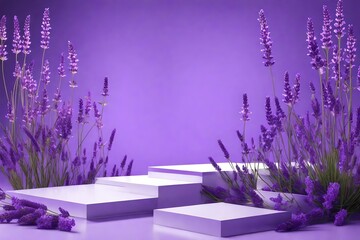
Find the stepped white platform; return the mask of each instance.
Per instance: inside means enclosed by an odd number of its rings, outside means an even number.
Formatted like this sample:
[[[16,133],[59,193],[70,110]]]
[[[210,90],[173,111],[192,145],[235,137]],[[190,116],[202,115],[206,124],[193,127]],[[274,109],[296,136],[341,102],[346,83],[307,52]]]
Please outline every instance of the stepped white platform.
[[[119,187],[97,184],[92,184],[88,185],[69,186],[33,189],[26,190],[8,191],[7,193],[13,196],[30,200],[46,204],[50,210],[57,210],[60,206],[70,212],[72,216],[90,219],[102,218],[123,215],[121,216],[144,213],[150,213],[157,207],[157,198],[155,197],[125,192]]]
[[[182,206],[202,203],[202,198],[200,193],[201,189],[201,184],[197,181],[181,181],[169,179],[156,178],[152,178],[146,175],[141,175],[137,176],[125,176],[113,177],[97,178],[96,184],[108,185],[121,187],[122,190],[128,192],[145,195],[157,198],[157,208],[169,207],[178,206]]]
[[[211,235],[219,237],[226,237],[250,233],[272,230],[276,228],[281,223],[289,220],[291,216],[290,212],[272,210],[224,203],[212,203],[210,204],[204,204],[181,207],[158,209],[154,210],[154,223],[159,225]]]

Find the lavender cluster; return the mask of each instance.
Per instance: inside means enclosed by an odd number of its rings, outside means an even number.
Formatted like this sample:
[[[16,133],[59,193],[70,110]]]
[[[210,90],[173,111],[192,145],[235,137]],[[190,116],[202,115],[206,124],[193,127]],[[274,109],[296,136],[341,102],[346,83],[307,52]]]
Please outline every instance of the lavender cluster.
[[[317,222],[321,219],[333,220],[336,226],[343,225],[351,214],[360,212],[360,161],[358,157],[360,152],[360,107],[353,104],[354,92],[360,90],[360,67],[354,72],[356,56],[356,39],[354,33],[354,28],[351,24],[346,28],[343,11],[343,0],[338,0],[336,9],[336,13],[333,21],[327,6],[323,6],[323,23],[321,35],[321,49],[317,39],[314,25],[310,17],[307,22],[307,33],[308,55],[310,59],[310,64],[318,76],[319,82],[317,89],[314,83],[309,82],[311,97],[309,103],[310,107],[304,116],[296,113],[302,82],[300,75],[296,73],[293,84],[289,73],[285,72],[283,80],[284,84],[282,97],[283,107],[280,103],[280,99],[274,90],[273,106],[271,97],[265,97],[265,108],[266,124],[261,125],[258,141],[253,138],[246,139],[245,132],[245,123],[249,120],[248,113],[250,113],[248,97],[244,93],[242,116],[244,123],[243,135],[237,131],[242,151],[242,166],[264,166],[267,171],[267,178],[263,178],[258,168],[254,167],[245,180],[237,178],[239,186],[245,185],[255,176],[254,181],[261,179],[267,186],[256,191],[272,191],[276,196],[269,199],[277,210],[289,210],[294,203],[283,197],[293,194],[301,194],[306,196],[306,203],[312,210],[307,212],[298,204],[296,213],[290,221],[279,226],[278,231],[292,231]],[[217,201],[226,201],[230,198],[233,203],[246,204],[250,202],[257,205],[251,198],[238,198],[236,194],[229,195],[233,187],[234,178],[230,180],[226,173],[221,171],[211,157],[211,162],[220,173],[227,185],[228,189],[213,189],[205,188],[212,198]],[[261,40],[264,63],[266,67],[273,66],[275,62],[272,55],[270,34],[264,11],[260,10],[259,15],[261,34]],[[220,147],[231,166],[239,166],[230,159],[230,154],[221,142]],[[273,74],[269,67],[274,89],[275,89]],[[334,39],[338,44],[333,44]]]
[[[72,92],[78,85],[77,78],[79,58],[73,43],[68,41],[67,63],[63,53],[61,54],[56,77],[59,81],[55,92],[51,94],[50,90],[54,77],[52,76],[50,62],[46,57],[46,53],[50,46],[50,34],[51,30],[50,17],[50,11],[47,7],[44,11],[41,26],[41,39],[40,46],[43,52],[40,69],[40,77],[36,76],[35,64],[31,59],[30,16],[26,17],[22,32],[18,17],[14,17],[14,31],[11,51],[15,54],[15,67],[13,75],[14,79],[3,79],[4,87],[8,103],[8,110],[6,116],[8,120],[8,126],[4,128],[4,133],[0,139],[0,170],[8,179],[14,189],[93,183],[97,176],[108,176],[131,175],[133,160],[129,161],[126,156],[117,164],[109,166],[110,152],[114,142],[116,130],[114,129],[108,139],[103,136],[103,117],[106,100],[109,95],[109,78],[104,78],[102,94],[102,101],[93,100],[90,92],[84,97],[77,101],[72,98],[68,100],[62,98],[62,84],[66,77],[68,64],[69,76],[69,88]],[[0,21],[0,60],[4,62],[7,58],[7,45],[6,18],[4,15]],[[94,145],[90,147],[86,147],[89,143],[88,136],[93,137],[96,133]],[[13,88],[8,92],[6,81],[13,82]]]
[[[35,226],[39,229],[56,229],[62,231],[70,232],[75,225],[75,220],[71,218],[69,212],[60,207],[59,210],[60,213],[56,213],[50,210],[43,204],[15,197],[13,197],[7,194],[0,188],[0,207],[4,210],[0,214],[0,223],[10,223],[16,221],[17,224],[23,226]]]

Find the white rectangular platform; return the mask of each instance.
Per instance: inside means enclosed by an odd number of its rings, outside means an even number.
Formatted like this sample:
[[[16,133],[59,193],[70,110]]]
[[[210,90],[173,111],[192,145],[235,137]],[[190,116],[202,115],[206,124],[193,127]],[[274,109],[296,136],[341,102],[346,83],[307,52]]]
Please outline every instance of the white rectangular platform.
[[[203,202],[201,194],[201,184],[197,182],[172,180],[173,179],[152,178],[146,175],[140,175],[136,176],[124,176],[114,177],[96,178],[96,184],[108,185],[120,187],[122,191],[145,195],[158,198],[157,203],[157,208],[172,207],[178,206],[182,206],[194,204],[198,204]]]
[[[96,184],[91,184],[89,185],[83,185],[45,188],[32,189],[26,190],[8,191],[7,193],[12,196],[46,204],[50,210],[58,211],[59,206],[69,211],[72,216],[90,219],[138,214],[151,213],[157,207],[157,198],[145,195],[124,192],[122,188],[118,187]]]
[[[154,210],[154,223],[160,225],[190,231],[221,237],[225,237],[250,233],[272,230],[276,228],[280,224],[290,219],[291,213],[282,211],[278,211],[266,209],[223,203],[213,203],[209,204],[205,204],[182,207],[160,209]]]

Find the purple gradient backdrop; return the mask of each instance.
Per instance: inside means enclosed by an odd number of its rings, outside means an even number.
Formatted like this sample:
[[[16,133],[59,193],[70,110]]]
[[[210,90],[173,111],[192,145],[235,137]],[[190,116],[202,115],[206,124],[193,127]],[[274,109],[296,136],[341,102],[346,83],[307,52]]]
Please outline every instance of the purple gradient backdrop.
[[[241,108],[243,93],[248,92],[252,115],[247,132],[254,137],[259,131],[259,124],[265,123],[264,112],[265,95],[273,96],[268,69],[262,65],[259,40],[258,11],[263,8],[267,16],[274,45],[273,50],[276,63],[274,69],[278,93],[281,94],[283,73],[288,70],[293,79],[297,72],[302,73],[302,100],[298,106],[302,112],[309,104],[308,82],[312,79],[316,84],[319,76],[311,69],[306,48],[306,21],[309,16],[313,18],[317,33],[321,32],[322,14],[322,5],[327,4],[334,18],[336,1],[305,0],[301,1],[235,0],[117,0],[79,1],[1,0],[0,14],[7,14],[9,21],[9,39],[12,39],[12,17],[15,13],[22,23],[28,13],[32,15],[32,56],[39,69],[40,49],[40,26],[43,9],[50,6],[52,29],[49,55],[53,76],[57,75],[54,67],[58,65],[58,54],[67,48],[67,40],[71,40],[77,50],[79,58],[78,88],[75,94],[76,98],[85,96],[88,90],[100,94],[104,77],[108,75],[110,82],[110,96],[104,119],[104,132],[109,135],[113,127],[118,129],[110,161],[119,161],[125,153],[135,159],[134,174],[145,173],[149,165],[183,164],[192,163],[206,163],[208,156],[212,155],[218,160],[223,160],[216,139],[222,139],[235,160],[240,160],[240,150],[235,131],[242,128],[239,112]],[[360,40],[360,1],[344,0],[346,22],[355,24],[355,36]],[[6,101],[1,86],[0,121],[4,121]],[[8,76],[13,70],[11,60],[5,63],[11,67],[7,70]],[[355,101],[359,103],[359,93],[355,93]],[[63,84],[63,91],[68,88]]]

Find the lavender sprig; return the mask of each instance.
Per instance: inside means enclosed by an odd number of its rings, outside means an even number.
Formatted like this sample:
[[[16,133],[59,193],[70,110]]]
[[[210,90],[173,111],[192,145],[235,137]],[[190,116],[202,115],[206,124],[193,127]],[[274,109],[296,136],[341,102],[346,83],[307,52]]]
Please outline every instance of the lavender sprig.
[[[247,94],[245,94],[247,93],[243,94],[243,104],[242,111],[240,112],[242,115],[242,120],[245,122],[250,120],[250,117],[249,117],[251,113],[249,109],[249,106]]]
[[[45,86],[49,84],[50,82],[50,76],[51,72],[50,71],[49,61],[47,58],[44,62],[42,70],[41,79],[43,83]]]
[[[260,42],[263,46],[264,47],[261,51],[263,52],[263,56],[264,62],[265,67],[269,67],[273,65],[274,65],[275,62],[274,62],[272,54],[272,41],[271,41],[269,29],[265,15],[263,10],[261,9],[259,13],[259,17],[258,22],[259,20],[261,32],[260,33],[261,37],[260,38]]]
[[[58,75],[61,77],[59,78],[63,78],[66,77],[64,63],[64,53],[61,53],[60,57],[60,61],[59,66],[57,70],[58,70]]]
[[[331,34],[332,30],[331,21],[332,23],[328,9],[326,5],[324,5],[323,8],[323,23],[321,37],[322,35],[321,41],[322,39],[322,48],[326,49],[330,49],[332,46],[332,42],[331,38],[332,36]]]
[[[108,91],[109,93],[108,85],[108,79],[106,76],[104,80],[103,89],[102,96],[107,97],[105,96],[109,96],[109,95]]]
[[[49,8],[47,8],[44,10],[43,17],[41,27],[42,28],[41,35],[41,48],[45,49],[44,50],[49,48],[50,32],[51,28],[50,23]]]
[[[342,0],[338,0],[336,10],[336,14],[334,26],[334,32],[339,40],[340,39],[345,35],[345,24],[343,10],[343,2]]]
[[[293,101],[293,95],[292,90],[290,85],[289,76],[288,72],[285,72],[284,81],[284,90],[283,97],[284,95],[283,102],[286,104],[290,106],[292,105]]]
[[[307,25],[307,34],[308,50],[308,54],[307,54],[311,59],[311,64],[313,68],[313,69],[317,70],[321,69],[324,65],[323,59],[321,57],[319,52],[319,48],[317,43],[314,31],[314,27],[311,18],[308,18]]]
[[[354,32],[353,25],[349,25],[348,28],[347,46],[346,50],[345,48],[346,57],[345,59],[348,64],[348,67],[351,68],[354,66],[355,59],[356,55],[356,49],[355,45],[356,43],[356,39],[354,35]]]
[[[15,54],[19,54],[22,50],[22,43],[20,33],[20,26],[19,21],[17,17],[18,16],[14,16],[14,27],[13,38],[13,42],[12,47],[13,45],[12,52]]]
[[[23,46],[22,52],[26,55],[30,54],[31,52],[30,47],[31,43],[30,36],[30,15],[28,15],[25,20],[24,29],[23,42],[22,48]]]
[[[6,30],[6,17],[4,16],[3,15],[0,21],[0,60],[3,61],[7,60],[7,53],[6,49],[7,45],[5,43],[6,39],[7,41]]]

